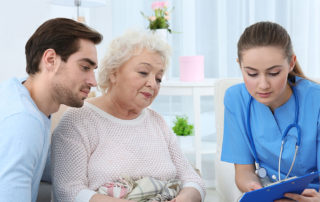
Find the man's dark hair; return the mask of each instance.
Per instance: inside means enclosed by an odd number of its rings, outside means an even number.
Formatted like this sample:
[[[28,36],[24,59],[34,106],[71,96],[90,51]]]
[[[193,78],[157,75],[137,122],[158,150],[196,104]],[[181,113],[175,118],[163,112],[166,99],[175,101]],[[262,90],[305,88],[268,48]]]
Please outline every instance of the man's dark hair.
[[[39,70],[39,64],[45,50],[50,49],[54,49],[64,62],[68,60],[69,56],[79,50],[79,40],[82,39],[90,40],[95,44],[99,44],[102,40],[102,35],[96,31],[90,28],[84,24],[70,19],[64,18],[57,18],[46,21],[42,24],[35,32],[31,37],[26,44],[25,48],[26,60],[27,63],[26,70],[29,75],[36,74]]]

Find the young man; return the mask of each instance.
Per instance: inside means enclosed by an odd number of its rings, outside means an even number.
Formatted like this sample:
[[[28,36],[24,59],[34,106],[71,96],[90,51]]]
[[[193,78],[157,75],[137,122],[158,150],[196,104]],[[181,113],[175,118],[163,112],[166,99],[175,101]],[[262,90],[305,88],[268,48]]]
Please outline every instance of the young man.
[[[59,109],[60,104],[63,104],[74,107],[81,107],[90,90],[91,87],[96,86],[96,81],[94,75],[94,71],[97,67],[97,53],[95,45],[99,43],[102,39],[102,35],[82,24],[70,19],[60,18],[56,18],[45,22],[40,26],[27,42],[25,49],[27,64],[26,70],[29,76],[26,80],[13,78],[0,84],[0,201],[11,202],[35,202],[37,197],[39,184],[46,161],[50,142],[50,115]]]

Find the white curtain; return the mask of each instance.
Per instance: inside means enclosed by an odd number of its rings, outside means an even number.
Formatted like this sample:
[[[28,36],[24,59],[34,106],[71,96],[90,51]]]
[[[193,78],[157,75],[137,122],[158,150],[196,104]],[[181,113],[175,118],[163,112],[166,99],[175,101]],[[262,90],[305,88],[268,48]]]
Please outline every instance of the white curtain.
[[[246,27],[258,21],[272,21],[280,24],[287,29],[292,39],[294,47],[298,60],[307,76],[316,77],[320,77],[320,0],[245,0],[171,0],[169,3],[170,7],[174,7],[171,20],[170,25],[174,31],[178,32],[171,35],[171,44],[173,48],[173,53],[171,69],[170,71],[171,77],[179,77],[178,57],[184,55],[205,55],[205,77],[209,78],[228,77],[240,76],[240,71],[236,62],[237,52],[237,42],[241,34]],[[147,27],[147,20],[142,17],[139,11],[142,11],[148,15],[152,14],[151,6],[152,0],[114,0],[111,2],[112,8],[112,26],[113,36],[119,35],[129,28],[134,27]]]

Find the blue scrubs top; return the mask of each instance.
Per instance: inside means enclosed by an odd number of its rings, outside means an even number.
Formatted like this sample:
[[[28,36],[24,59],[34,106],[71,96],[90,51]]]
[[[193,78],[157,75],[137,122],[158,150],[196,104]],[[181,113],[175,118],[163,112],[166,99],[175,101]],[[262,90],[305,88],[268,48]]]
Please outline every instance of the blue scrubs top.
[[[280,151],[282,134],[289,124],[293,123],[295,118],[295,99],[293,94],[290,99],[284,104],[274,110],[274,113],[265,105],[253,99],[251,104],[250,121],[253,139],[260,162],[260,166],[266,168],[269,179],[273,175],[278,176],[278,163]],[[296,159],[295,163],[289,177],[296,176],[301,176],[311,172],[320,170],[320,119],[319,115],[320,109],[320,85],[300,77],[296,77],[296,91],[299,102],[299,112],[298,123],[301,129],[301,144]],[[224,161],[237,164],[253,164],[255,161],[248,137],[247,124],[247,108],[250,97],[250,95],[243,83],[230,87],[226,92],[224,102],[225,107],[224,124],[224,135],[222,149],[221,160]],[[288,172],[294,156],[295,146],[297,138],[297,132],[295,128],[288,133],[284,147],[281,164],[281,179],[284,179]],[[319,179],[315,179],[309,187],[319,190]]]

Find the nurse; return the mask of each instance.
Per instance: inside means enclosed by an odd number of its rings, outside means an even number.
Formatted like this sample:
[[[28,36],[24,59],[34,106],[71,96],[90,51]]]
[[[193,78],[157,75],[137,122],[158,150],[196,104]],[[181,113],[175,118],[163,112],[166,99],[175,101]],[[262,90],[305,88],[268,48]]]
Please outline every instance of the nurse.
[[[238,61],[243,76],[244,84],[240,84],[230,87],[226,92],[224,100],[225,108],[224,135],[221,160],[235,164],[235,179],[238,187],[243,193],[258,189],[269,183],[285,179],[294,176],[301,176],[320,169],[320,85],[319,85],[305,77],[298,63],[294,54],[290,37],[285,29],[276,23],[268,22],[259,22],[246,28],[238,42]],[[288,193],[284,196],[301,202],[306,201],[320,201],[319,186],[319,179],[316,179],[301,195]]]

